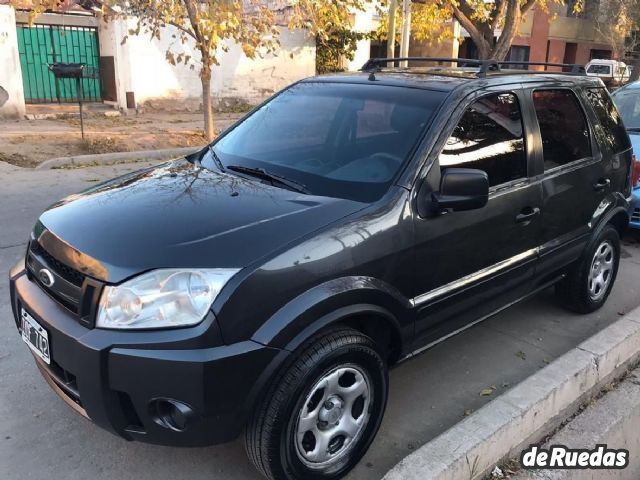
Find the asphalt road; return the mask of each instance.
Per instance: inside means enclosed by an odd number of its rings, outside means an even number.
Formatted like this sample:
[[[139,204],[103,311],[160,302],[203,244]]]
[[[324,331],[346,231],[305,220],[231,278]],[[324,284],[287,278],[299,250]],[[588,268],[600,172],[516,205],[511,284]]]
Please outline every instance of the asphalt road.
[[[105,432],[74,413],[51,391],[39,374],[30,354],[18,335],[10,313],[7,271],[23,255],[28,235],[39,213],[50,204],[66,194],[86,188],[96,182],[142,166],[142,164],[37,172],[10,167],[0,161],[0,479],[52,479],[79,480],[112,478],[145,480],[181,479],[260,479],[245,457],[241,440],[222,446],[193,449],[168,448],[127,442]],[[379,478],[392,466],[411,451],[456,423],[468,412],[478,408],[617,319],[640,303],[640,235],[625,238],[622,264],[617,284],[605,308],[587,317],[566,313],[556,302],[552,291],[547,291],[394,368],[391,373],[390,397],[387,412],[380,432],[370,451],[349,478],[353,480]],[[494,395],[483,397],[479,392],[488,387],[495,387]]]

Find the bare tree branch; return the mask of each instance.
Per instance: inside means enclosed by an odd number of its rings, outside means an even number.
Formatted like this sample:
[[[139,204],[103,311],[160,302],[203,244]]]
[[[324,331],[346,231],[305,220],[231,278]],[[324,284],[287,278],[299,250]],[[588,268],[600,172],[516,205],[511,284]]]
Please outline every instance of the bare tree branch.
[[[170,22],[169,24],[181,31],[189,36],[194,39],[196,39],[196,36],[194,32],[183,26],[179,24],[174,22]]]
[[[505,15],[509,21],[506,22],[502,32],[493,50],[493,56],[498,60],[504,60],[509,50],[520,25],[522,16],[519,0],[507,0],[507,7]]]
[[[454,3],[452,3],[452,10],[454,16],[465,30],[467,31],[478,49],[479,54],[481,58],[487,58],[490,53],[490,46],[474,22]]]
[[[491,30],[494,31],[498,28],[500,22],[504,16],[506,7],[506,0],[496,0],[494,12],[492,14]]]

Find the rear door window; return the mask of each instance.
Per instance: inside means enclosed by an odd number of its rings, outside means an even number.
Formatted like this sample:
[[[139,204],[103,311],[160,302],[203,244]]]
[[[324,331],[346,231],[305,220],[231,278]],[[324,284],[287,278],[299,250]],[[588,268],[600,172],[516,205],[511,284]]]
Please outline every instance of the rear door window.
[[[469,168],[483,170],[488,174],[490,185],[496,186],[527,177],[527,167],[521,110],[517,97],[512,93],[500,93],[483,97],[473,103],[465,112],[449,138],[439,158],[440,168]]]
[[[599,125],[595,127],[600,142],[605,145],[614,153],[619,153],[632,147],[620,114],[605,88],[600,87],[586,89],[586,94],[599,120]]]
[[[548,89],[533,91],[533,100],[542,138],[545,172],[576,161],[592,157],[589,128],[584,112],[574,92],[567,89]]]

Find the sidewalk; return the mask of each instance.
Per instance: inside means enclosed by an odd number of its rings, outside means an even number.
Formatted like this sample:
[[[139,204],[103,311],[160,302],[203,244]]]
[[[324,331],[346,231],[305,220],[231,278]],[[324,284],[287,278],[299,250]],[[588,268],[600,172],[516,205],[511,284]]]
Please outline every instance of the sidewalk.
[[[543,447],[547,449],[553,445],[562,445],[575,449],[593,449],[598,445],[606,444],[609,449],[625,449],[629,451],[629,466],[622,470],[561,470],[555,471],[547,470],[522,471],[510,478],[514,480],[587,480],[595,478],[617,480],[637,480],[640,476],[640,434],[640,368],[634,370],[612,390],[593,403],[544,443]]]
[[[625,378],[629,369],[637,368],[640,357],[640,306],[552,362],[545,368],[527,378],[401,461],[385,475],[384,480],[446,480],[481,479],[492,473],[497,464],[513,459],[509,464],[518,463],[522,451],[531,445],[539,443],[579,411],[581,406],[589,403],[621,378]],[[568,431],[567,437],[551,438],[549,445],[562,445],[572,449],[596,446],[611,441],[610,449],[628,449],[636,460],[640,439],[634,434],[640,426],[640,390],[636,384],[626,386],[627,391],[604,400],[606,406],[600,408],[600,413],[582,420],[584,427]],[[546,470],[533,477],[525,472],[520,480],[547,479],[627,479],[636,479],[637,462],[625,470],[584,470],[580,476],[578,471]],[[494,478],[503,478],[501,471]]]
[[[202,134],[203,118],[202,113],[183,113],[149,112],[124,116],[106,116],[102,114],[89,112],[85,117],[85,141],[81,139],[79,116],[75,115],[57,119],[35,120],[0,120],[0,161],[23,167],[34,167],[50,158],[68,157],[80,155],[190,147],[202,145],[207,142]],[[221,131],[227,128],[243,115],[242,113],[222,113],[214,115],[216,130]]]

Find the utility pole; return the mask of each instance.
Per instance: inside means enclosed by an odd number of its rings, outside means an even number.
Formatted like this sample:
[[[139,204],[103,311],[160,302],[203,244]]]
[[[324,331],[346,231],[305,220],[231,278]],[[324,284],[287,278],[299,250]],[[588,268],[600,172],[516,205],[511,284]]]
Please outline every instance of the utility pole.
[[[395,58],[396,23],[397,0],[389,0],[389,24],[387,40],[387,58]]]
[[[411,29],[411,0],[403,0],[403,16],[401,40],[401,48],[400,57],[409,57],[409,48]],[[401,67],[408,67],[408,62],[404,61],[406,62],[401,62]]]

